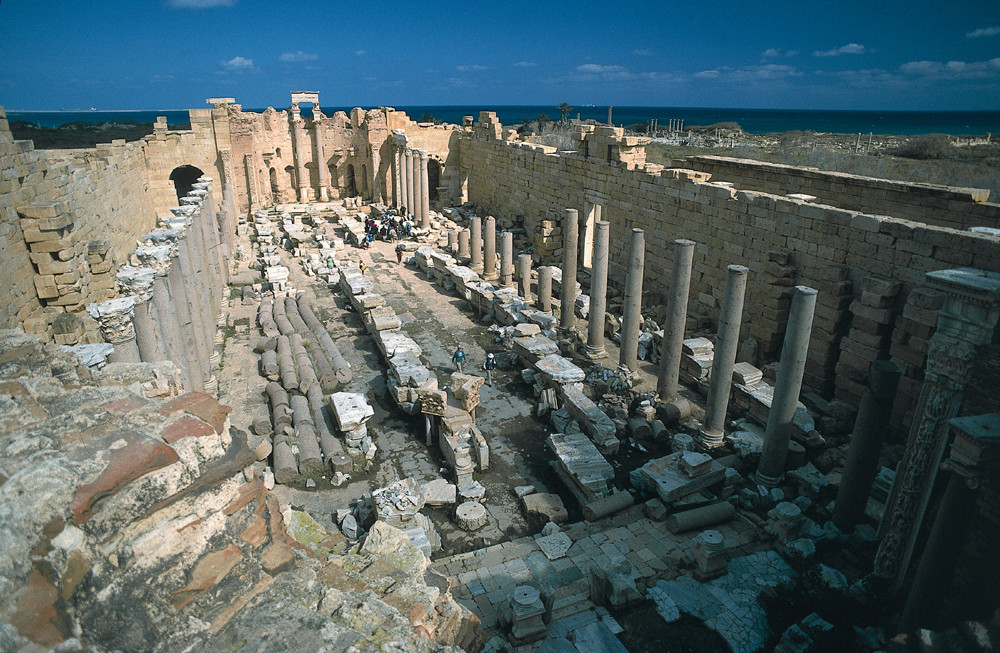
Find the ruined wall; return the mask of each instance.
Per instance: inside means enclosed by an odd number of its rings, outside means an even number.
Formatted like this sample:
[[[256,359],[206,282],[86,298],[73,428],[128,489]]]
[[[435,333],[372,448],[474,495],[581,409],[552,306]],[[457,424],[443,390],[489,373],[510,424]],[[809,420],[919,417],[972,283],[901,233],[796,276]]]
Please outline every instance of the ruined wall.
[[[155,225],[156,212],[149,185],[144,144],[117,141],[90,149],[36,152],[29,141],[13,142],[5,119],[0,116],[0,249],[5,267],[0,292],[0,326],[24,326],[26,330],[53,338],[52,323],[59,315],[68,312],[80,315],[84,328],[95,337],[93,323],[84,312],[88,303],[116,296],[115,273],[134,248],[136,239]]]
[[[713,178],[729,180],[739,187],[779,194],[799,193],[813,195],[821,202],[847,209],[891,216],[934,225],[963,229],[979,226],[1000,227],[1000,204],[988,203],[989,190],[950,187],[872,178],[857,175],[727,157],[709,156],[693,156],[683,159],[682,167],[711,173]]]
[[[178,198],[171,176],[177,168],[188,165],[197,168],[206,176],[214,178],[220,185],[224,178],[218,148],[228,147],[228,125],[218,127],[224,133],[226,140],[217,141],[212,109],[193,109],[188,112],[192,129],[180,131],[167,130],[163,121],[146,140],[146,154],[148,161],[149,190],[157,217],[169,215],[169,209],[178,205]]]
[[[683,237],[697,242],[692,279],[690,311],[716,317],[721,300],[726,265],[740,263],[750,268],[743,332],[760,342],[760,363],[775,359],[780,351],[792,284],[807,284],[820,290],[805,380],[811,388],[857,403],[871,359],[892,357],[904,367],[896,424],[906,431],[919,390],[928,341],[933,332],[940,297],[923,289],[925,271],[964,266],[1000,271],[1000,237],[970,233],[749,190],[738,191],[733,185],[699,172],[612,162],[497,140],[492,129],[486,136],[478,129],[461,139],[462,174],[468,178],[469,198],[484,211],[500,216],[523,215],[526,228],[546,216],[550,208],[578,208],[583,223],[590,205],[601,205],[602,218],[611,222],[611,282],[623,283],[630,229],[637,227],[646,230],[645,293],[665,290],[670,280],[672,240]]]

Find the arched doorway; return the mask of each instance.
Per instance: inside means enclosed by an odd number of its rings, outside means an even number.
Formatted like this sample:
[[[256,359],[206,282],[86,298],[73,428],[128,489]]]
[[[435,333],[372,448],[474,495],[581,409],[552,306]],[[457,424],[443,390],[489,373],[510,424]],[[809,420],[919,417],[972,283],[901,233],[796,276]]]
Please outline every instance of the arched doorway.
[[[198,178],[205,174],[199,168],[189,165],[184,165],[176,168],[171,172],[169,178],[174,184],[176,194],[179,202],[179,200],[189,194]]]
[[[440,162],[433,158],[428,159],[428,175],[429,197],[429,202],[432,204],[438,200],[438,188],[440,184],[441,172],[441,166]]]
[[[367,196],[369,192],[368,185],[368,175],[367,166],[364,164],[362,164],[361,169],[361,189],[363,195]]]
[[[347,197],[352,197],[357,195],[355,179],[355,173],[353,164],[346,164],[344,182],[345,193]]]
[[[272,167],[269,171],[269,178],[272,200],[272,201],[276,201],[279,196],[278,178],[276,170]]]
[[[285,170],[288,180],[290,191],[290,197],[291,201],[295,201],[297,197],[296,190],[297,186],[295,178],[295,171],[293,166],[289,165],[290,166],[286,166]]]

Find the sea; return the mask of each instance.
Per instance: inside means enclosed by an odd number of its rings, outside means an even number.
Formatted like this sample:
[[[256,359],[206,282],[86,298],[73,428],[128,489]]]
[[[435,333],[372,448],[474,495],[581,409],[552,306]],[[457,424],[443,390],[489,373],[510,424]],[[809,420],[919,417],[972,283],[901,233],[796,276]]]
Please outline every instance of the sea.
[[[776,133],[797,130],[823,133],[915,135],[933,133],[942,133],[957,136],[984,136],[991,133],[1000,133],[1000,111],[898,111],[808,110],[672,107],[621,107],[612,107],[612,122],[617,125],[644,125],[655,119],[661,129],[667,129],[671,120],[682,121],[685,128],[727,122],[737,122],[744,131],[755,134]],[[188,122],[187,110],[142,110],[120,111],[88,110],[84,111],[7,111],[8,120],[23,120],[41,127],[55,127],[74,122],[95,123],[124,121],[155,122],[156,116],[166,116],[169,125],[179,125]],[[527,119],[533,120],[543,113],[551,120],[559,120],[560,114],[555,106],[537,105],[443,105],[439,106],[397,106],[397,110],[405,111],[411,119],[421,120],[427,117],[450,123],[461,124],[463,116],[473,115],[477,120],[481,110],[495,111],[501,123],[508,125],[520,124]],[[593,119],[606,124],[608,118],[608,106],[589,106],[573,107],[567,118]],[[351,107],[323,107],[323,113],[328,116],[337,111],[350,111]],[[304,116],[312,114],[308,106],[301,108]],[[260,112],[264,108],[244,110]]]

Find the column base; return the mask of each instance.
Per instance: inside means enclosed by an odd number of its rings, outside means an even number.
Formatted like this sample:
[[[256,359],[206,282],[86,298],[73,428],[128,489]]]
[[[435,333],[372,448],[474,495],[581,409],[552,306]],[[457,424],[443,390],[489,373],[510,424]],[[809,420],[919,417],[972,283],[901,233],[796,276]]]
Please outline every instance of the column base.
[[[782,474],[775,476],[769,476],[763,473],[758,469],[754,475],[755,480],[759,484],[769,488],[773,488],[778,486],[783,476]]]
[[[584,345],[581,349],[579,353],[590,360],[596,360],[608,357],[607,351],[604,346],[596,347],[592,347],[589,345]]]
[[[725,434],[724,431],[715,432],[707,431],[702,427],[700,427],[698,435],[698,441],[700,445],[707,449],[713,449],[722,446]]]
[[[311,194],[310,189],[306,188],[300,188],[298,193],[299,201],[303,203],[311,201]]]
[[[483,279],[483,280],[490,281],[496,281],[499,279],[499,275],[495,273],[491,275],[489,274],[484,273],[480,273]]]
[[[320,190],[320,201],[326,202],[329,201],[329,193],[327,188],[323,186]]]

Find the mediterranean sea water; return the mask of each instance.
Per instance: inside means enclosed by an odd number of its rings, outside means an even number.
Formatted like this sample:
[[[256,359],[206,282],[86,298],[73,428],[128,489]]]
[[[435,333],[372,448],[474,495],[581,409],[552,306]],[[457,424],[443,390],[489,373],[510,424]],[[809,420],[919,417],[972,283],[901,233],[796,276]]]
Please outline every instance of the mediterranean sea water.
[[[657,118],[661,129],[666,129],[670,119],[682,119],[685,127],[709,125],[724,122],[736,122],[748,133],[777,133],[794,130],[851,134],[864,133],[908,135],[943,133],[959,136],[984,136],[988,133],[1000,133],[1000,111],[885,111],[795,110],[669,107],[613,107],[612,120],[617,125],[640,125]],[[7,111],[7,119],[28,121],[42,127],[53,127],[74,122],[96,123],[122,121],[154,122],[157,116],[166,116],[171,126],[188,122],[187,110],[92,111]],[[405,111],[411,119],[419,120],[428,115],[446,122],[460,124],[463,116],[472,115],[478,120],[480,110],[496,111],[501,124],[515,125],[544,113],[553,121],[561,117],[555,106],[535,105],[514,106],[494,105],[456,105],[452,106],[397,106],[398,110]],[[604,106],[582,106],[572,108],[567,117],[607,121],[608,108]],[[323,107],[324,114],[331,115],[337,110],[349,111],[352,107]],[[303,107],[303,115],[310,116],[309,108]],[[264,109],[246,109],[250,111],[260,111]]]

